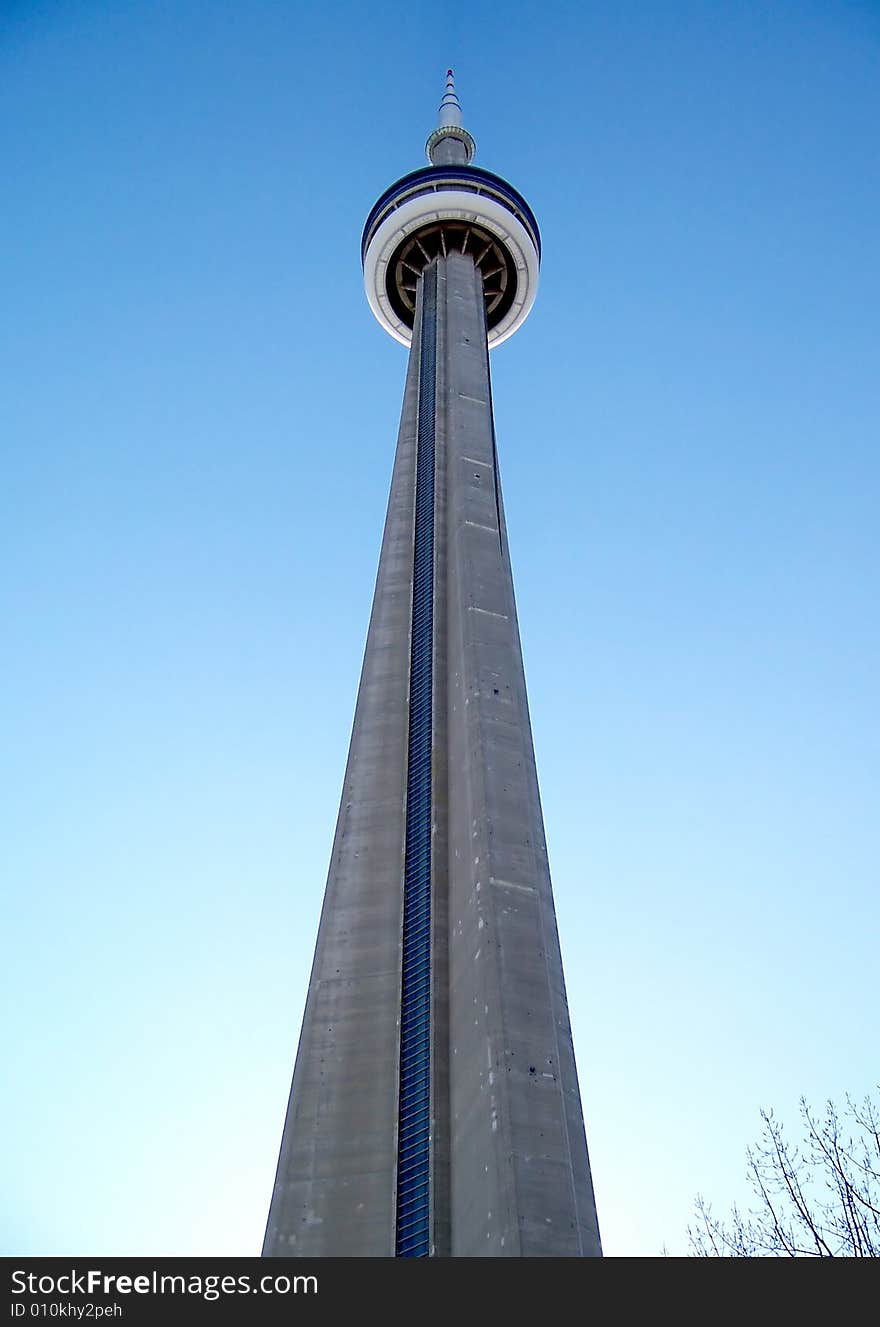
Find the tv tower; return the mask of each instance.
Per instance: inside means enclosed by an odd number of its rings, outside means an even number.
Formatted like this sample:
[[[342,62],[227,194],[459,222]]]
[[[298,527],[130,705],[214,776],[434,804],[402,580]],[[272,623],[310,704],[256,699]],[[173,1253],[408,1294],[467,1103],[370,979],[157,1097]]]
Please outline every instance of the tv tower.
[[[450,69],[436,127],[426,142],[429,165],[404,176],[382,194],[365,221],[362,254],[367,299],[381,326],[410,351],[388,509],[337,827],[263,1251],[264,1256],[600,1256],[601,1252],[543,827],[499,475],[491,396],[489,350],[518,331],[536,299],[541,239],[532,209],[508,182],[473,164],[476,143],[466,129]]]

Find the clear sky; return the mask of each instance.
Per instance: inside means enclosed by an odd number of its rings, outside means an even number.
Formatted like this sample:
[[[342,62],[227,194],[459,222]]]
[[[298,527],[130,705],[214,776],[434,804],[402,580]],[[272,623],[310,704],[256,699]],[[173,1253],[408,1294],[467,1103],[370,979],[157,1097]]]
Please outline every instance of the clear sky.
[[[679,1252],[697,1191],[723,1206],[744,1194],[744,1154],[766,1105],[795,1121],[797,1099],[865,1093],[877,1080],[878,646],[880,7],[843,0],[697,2],[295,4],[289,0],[7,0],[0,9],[2,582],[0,809],[4,899],[3,1252],[19,1254],[252,1254],[262,1239],[342,779],[385,506],[407,357],[374,323],[363,294],[358,241],[368,207],[392,180],[420,164],[450,63],[482,165],[507,177],[535,207],[545,242],[540,293],[528,324],[493,356],[497,429],[542,792],[600,1220],[608,1254]]]

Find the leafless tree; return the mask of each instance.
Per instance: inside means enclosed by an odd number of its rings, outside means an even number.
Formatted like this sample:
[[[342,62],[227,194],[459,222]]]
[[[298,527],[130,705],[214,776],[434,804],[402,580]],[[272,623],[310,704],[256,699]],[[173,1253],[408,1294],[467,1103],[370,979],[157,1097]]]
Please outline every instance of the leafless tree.
[[[829,1100],[821,1117],[814,1114],[803,1097],[800,1102],[802,1134],[799,1144],[790,1143],[772,1111],[762,1111],[763,1130],[759,1142],[748,1151],[748,1175],[756,1205],[743,1213],[734,1205],[727,1220],[716,1218],[703,1196],[696,1198],[696,1222],[687,1229],[691,1254],[703,1257],[880,1257],[880,1109],[869,1096],[859,1105],[848,1096],[842,1112]]]

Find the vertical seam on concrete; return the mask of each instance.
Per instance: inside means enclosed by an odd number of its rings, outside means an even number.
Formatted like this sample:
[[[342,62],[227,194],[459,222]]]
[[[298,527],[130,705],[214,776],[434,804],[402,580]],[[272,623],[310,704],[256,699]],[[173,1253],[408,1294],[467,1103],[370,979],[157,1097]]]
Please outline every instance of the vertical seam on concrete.
[[[499,543],[499,547],[503,558],[504,552],[504,545],[502,535],[501,505],[500,498],[500,482],[498,470],[498,457],[495,424],[494,419],[494,407],[489,353],[488,348],[488,325],[486,319],[485,302],[483,303],[484,326],[486,333],[485,363],[491,434],[494,492]]]

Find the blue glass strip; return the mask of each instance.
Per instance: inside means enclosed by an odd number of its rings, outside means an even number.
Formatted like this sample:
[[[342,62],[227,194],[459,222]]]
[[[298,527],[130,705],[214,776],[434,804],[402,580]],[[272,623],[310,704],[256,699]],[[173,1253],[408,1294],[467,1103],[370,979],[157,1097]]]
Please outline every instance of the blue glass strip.
[[[431,786],[434,553],[435,396],[437,268],[433,265],[423,275],[416,466],[415,525],[411,645],[404,896],[397,1189],[396,1257],[426,1257],[430,1255],[430,1062],[431,855],[432,790]]]

